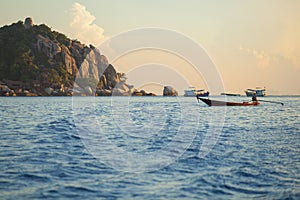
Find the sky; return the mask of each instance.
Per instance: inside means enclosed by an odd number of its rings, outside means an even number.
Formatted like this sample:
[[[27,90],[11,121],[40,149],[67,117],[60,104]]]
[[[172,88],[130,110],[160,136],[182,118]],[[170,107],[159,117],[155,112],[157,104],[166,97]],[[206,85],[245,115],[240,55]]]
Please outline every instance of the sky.
[[[147,27],[156,27],[174,31],[189,38],[203,48],[216,67],[222,80],[225,92],[244,94],[244,89],[265,86],[269,95],[300,95],[300,4],[299,0],[229,0],[225,1],[211,0],[122,0],[118,1],[104,0],[67,0],[61,1],[55,0],[49,1],[29,0],[25,1],[9,0],[1,0],[0,13],[0,26],[8,25],[32,16],[34,24],[46,24],[54,30],[61,32],[73,39],[77,39],[86,44],[97,46],[103,41],[112,39],[117,35],[132,30]],[[118,59],[110,61],[118,71],[125,72],[128,78],[128,82],[139,88],[146,88],[151,91],[151,84],[154,93],[159,91],[163,85],[172,85],[182,94],[184,89],[190,85],[206,89],[212,88],[208,84],[207,77],[201,77],[201,71],[198,80],[193,74],[193,66],[185,59],[178,60],[178,55],[156,51],[143,50],[143,52],[132,52],[122,56]],[[148,60],[153,57],[154,63]],[[135,58],[138,62],[134,62]]]

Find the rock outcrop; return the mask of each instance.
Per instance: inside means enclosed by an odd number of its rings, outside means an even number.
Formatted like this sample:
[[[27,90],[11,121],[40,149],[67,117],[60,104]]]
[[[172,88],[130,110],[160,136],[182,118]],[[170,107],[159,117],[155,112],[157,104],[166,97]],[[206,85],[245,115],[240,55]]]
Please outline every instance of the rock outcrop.
[[[28,17],[27,17],[24,22],[24,25],[25,29],[29,29],[33,27],[33,22],[32,18]]]
[[[76,73],[78,69],[77,68],[77,67],[75,59],[71,54],[70,50],[66,46],[62,45],[61,50],[62,61],[65,65],[66,67],[66,71],[71,75],[77,74]]]
[[[62,50],[58,42],[53,41],[48,38],[45,37],[39,34],[36,36],[37,40],[37,47],[38,51],[43,53],[49,58],[53,58],[59,53],[61,53],[61,49]]]
[[[96,86],[98,91],[103,91],[98,93],[99,95],[103,94],[108,95],[112,93],[107,90],[112,90],[120,80],[119,76],[114,67],[110,64],[105,56],[101,54],[99,50],[95,47],[91,45],[89,47],[82,44],[78,41],[74,40],[75,41],[70,40],[68,47],[56,41],[49,39],[49,37],[39,34],[36,36],[37,40],[37,50],[58,63],[62,63],[65,67],[67,73],[76,77],[75,81],[79,80],[77,84],[78,87],[82,87],[83,91],[86,95],[90,95],[96,91]],[[124,85],[118,90],[120,94],[122,93],[126,93],[125,96],[131,91],[126,88],[126,84],[122,84]],[[89,80],[86,84],[82,84],[82,80],[81,82],[80,79],[89,79],[96,84],[89,85],[92,83]]]
[[[178,96],[178,93],[173,87],[169,86],[165,86],[163,90],[163,96]]]
[[[131,96],[135,90],[134,86],[124,83],[126,82],[120,81],[122,82],[118,82],[115,86],[112,91],[112,95],[115,96]]]

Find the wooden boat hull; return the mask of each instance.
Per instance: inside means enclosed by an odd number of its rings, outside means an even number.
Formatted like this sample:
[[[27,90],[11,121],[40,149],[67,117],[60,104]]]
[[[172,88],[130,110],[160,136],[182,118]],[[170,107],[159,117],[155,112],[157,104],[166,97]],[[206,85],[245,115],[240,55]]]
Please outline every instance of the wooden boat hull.
[[[211,100],[206,98],[202,98],[197,96],[197,99],[203,101],[205,103],[209,106],[255,106],[259,105],[259,102],[258,101],[244,102],[228,102],[215,100]]]

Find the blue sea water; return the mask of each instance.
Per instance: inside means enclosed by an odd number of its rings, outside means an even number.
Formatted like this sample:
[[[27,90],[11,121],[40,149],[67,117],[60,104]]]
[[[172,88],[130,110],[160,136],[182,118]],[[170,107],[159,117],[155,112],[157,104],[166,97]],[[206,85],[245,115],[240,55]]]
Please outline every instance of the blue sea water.
[[[264,103],[256,107],[227,107],[221,108],[209,107],[193,98],[141,97],[93,97],[2,97],[0,101],[0,199],[300,199],[300,97],[265,97],[264,100],[285,102],[284,106],[272,103]],[[246,97],[238,98],[233,100],[247,100]]]

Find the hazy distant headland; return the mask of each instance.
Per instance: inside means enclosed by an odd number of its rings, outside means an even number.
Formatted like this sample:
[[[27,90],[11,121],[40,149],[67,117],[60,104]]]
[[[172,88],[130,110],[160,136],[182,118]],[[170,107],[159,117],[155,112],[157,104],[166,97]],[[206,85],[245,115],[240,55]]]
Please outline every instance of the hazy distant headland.
[[[66,35],[52,30],[46,24],[34,25],[32,18],[26,18],[24,22],[20,21],[0,28],[0,96],[70,96],[75,95],[88,96],[92,95],[101,96],[110,96],[112,95],[125,96],[131,95],[136,96],[154,96],[155,94],[145,92],[144,90],[139,91],[132,86],[126,83],[126,75],[116,71],[113,65],[109,64],[108,60],[97,48],[92,45],[87,46],[79,41],[70,39]]]

